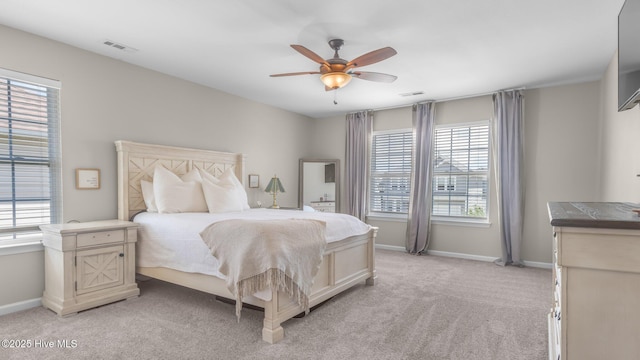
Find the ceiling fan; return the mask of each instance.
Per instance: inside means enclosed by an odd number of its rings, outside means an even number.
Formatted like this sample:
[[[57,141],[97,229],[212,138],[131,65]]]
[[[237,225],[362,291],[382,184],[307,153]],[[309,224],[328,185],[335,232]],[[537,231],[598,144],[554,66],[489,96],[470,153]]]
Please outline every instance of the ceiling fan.
[[[270,75],[271,77],[294,76],[298,75],[321,74],[320,78],[324,85],[326,91],[336,90],[343,87],[349,83],[352,77],[370,81],[390,83],[396,80],[397,76],[381,73],[374,72],[354,71],[355,68],[377,63],[390,57],[398,53],[392,47],[386,47],[372,51],[349,61],[340,58],[338,52],[344,44],[343,39],[333,39],[328,42],[330,47],[334,50],[334,57],[329,59],[324,59],[312,51],[301,45],[292,44],[291,47],[308,58],[320,64],[320,71],[314,71],[274,74]]]

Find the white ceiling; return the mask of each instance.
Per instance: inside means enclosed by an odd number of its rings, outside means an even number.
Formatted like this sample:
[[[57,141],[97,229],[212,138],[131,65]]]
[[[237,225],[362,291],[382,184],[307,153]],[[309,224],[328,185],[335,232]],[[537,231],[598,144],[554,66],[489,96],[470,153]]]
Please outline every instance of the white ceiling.
[[[313,117],[324,117],[364,109],[378,109],[406,105],[425,100],[442,100],[488,93],[501,89],[538,87],[600,79],[617,48],[617,16],[625,0],[399,0],[387,1],[343,0],[306,1],[300,0],[189,0],[0,0],[0,24],[26,31],[120,60],[188,80],[246,98]],[[346,42],[339,54],[347,61],[380,47],[391,46],[399,53],[384,61],[360,68],[364,71],[382,72],[399,76],[392,84],[353,79],[346,87],[335,92],[326,92],[317,75],[271,78],[269,74],[319,70],[317,64],[292,49],[288,44],[301,44],[326,59],[334,55],[326,42],[333,38],[342,38]],[[121,51],[103,44],[106,39],[139,50],[134,52]],[[423,91],[424,95],[403,97],[399,94]],[[338,104],[333,104],[335,94]]]

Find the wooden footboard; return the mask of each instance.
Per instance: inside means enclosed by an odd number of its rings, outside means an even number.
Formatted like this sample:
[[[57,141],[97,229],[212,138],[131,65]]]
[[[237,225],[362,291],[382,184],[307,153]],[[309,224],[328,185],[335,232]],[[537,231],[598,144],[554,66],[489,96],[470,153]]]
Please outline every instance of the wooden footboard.
[[[315,278],[310,299],[310,307],[314,306],[363,281],[370,285],[374,285],[376,280],[375,259],[375,238],[378,228],[373,228],[367,234],[346,239],[341,241],[328,244],[319,271]],[[284,336],[284,330],[281,325],[285,321],[300,313],[303,309],[284,293],[273,291],[272,300],[264,304],[265,313],[264,324],[262,332],[263,340],[273,344],[281,340]]]
[[[375,239],[378,228],[373,228],[366,234],[352,237],[328,244],[319,270],[315,278],[310,299],[310,307],[314,306],[363,281],[368,285],[374,285],[376,280],[375,259]],[[286,293],[273,291],[271,301],[265,301],[252,296],[242,299],[245,303],[264,308],[264,318],[262,334],[263,340],[273,344],[284,338],[282,323],[304,311]],[[137,272],[143,275],[234,300],[236,298],[226,287],[224,280],[213,276],[196,273],[188,273],[166,268],[146,268],[138,267]]]

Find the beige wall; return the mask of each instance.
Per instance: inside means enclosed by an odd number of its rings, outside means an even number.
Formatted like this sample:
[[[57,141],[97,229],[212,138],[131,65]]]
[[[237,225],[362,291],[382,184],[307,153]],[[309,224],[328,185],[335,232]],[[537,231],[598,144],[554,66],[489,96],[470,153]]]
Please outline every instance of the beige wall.
[[[44,251],[36,251],[0,256],[0,315],[6,312],[2,311],[2,305],[12,304],[27,301],[41,297],[44,289]]]
[[[344,183],[345,165],[344,161],[345,147],[345,116],[336,116],[331,118],[317,119],[312,124],[311,135],[308,139],[310,147],[311,158],[320,159],[340,159],[340,204],[341,208],[340,211],[344,211]]]
[[[600,81],[525,91],[526,175],[526,196],[523,253],[525,260],[551,262],[551,231],[546,204],[550,201],[596,201],[600,199],[598,185],[598,122],[600,112],[599,91]]]
[[[636,176],[640,173],[640,152],[636,150],[640,136],[640,107],[636,106],[632,109],[622,112],[617,112],[618,101],[617,96],[617,53],[611,61],[602,80],[602,101],[603,105],[600,126],[600,138],[602,151],[600,161],[600,184],[603,201],[640,202],[640,177]]]
[[[0,54],[0,67],[61,81],[63,201],[63,216],[65,222],[73,219],[83,221],[115,218],[117,214],[116,156],[114,142],[119,139],[245,153],[247,157],[246,172],[260,175],[262,188],[275,172],[281,178],[287,192],[278,196],[278,203],[283,206],[297,206],[298,158],[310,156],[306,137],[312,127],[313,119],[268,106],[155,72],[6,27],[0,26],[0,42],[5,50]],[[0,275],[0,306],[41,295],[43,283],[42,274],[33,275],[33,269],[42,268],[42,254],[35,256],[29,253],[0,257],[0,274],[11,273],[10,277]],[[75,190],[74,169],[81,167],[101,169],[101,190]],[[251,205],[257,200],[269,205],[270,196],[259,189],[247,189]]]
[[[522,257],[525,261],[551,263],[551,229],[547,215],[546,202],[551,201],[573,200],[588,201],[598,200],[598,183],[597,178],[599,99],[599,81],[525,91],[526,213],[523,238]],[[492,177],[490,192],[491,196],[489,211],[490,227],[433,223],[430,250],[484,257],[501,257],[497,211],[495,183]],[[488,120],[493,114],[492,96],[482,96],[474,98],[436,103],[436,124],[449,124]],[[345,123],[344,116],[318,120],[314,125],[314,133],[323,134],[333,133],[332,139],[316,139],[312,151],[322,152],[323,156],[340,158],[344,164],[344,145]],[[368,219],[369,223],[379,227],[377,242],[384,245],[404,247],[407,221],[395,220]],[[376,111],[374,115],[374,130],[411,128],[411,107],[404,107],[395,109]]]

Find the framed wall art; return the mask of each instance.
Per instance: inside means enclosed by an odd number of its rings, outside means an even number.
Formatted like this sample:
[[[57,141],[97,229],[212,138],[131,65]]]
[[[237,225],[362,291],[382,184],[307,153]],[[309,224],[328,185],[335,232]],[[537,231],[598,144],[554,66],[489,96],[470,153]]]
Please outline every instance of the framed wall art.
[[[100,189],[100,170],[96,169],[78,168],[76,171],[76,189],[84,190],[93,189]]]
[[[259,175],[253,174],[249,174],[251,175],[248,175],[249,184],[249,188],[258,188],[259,186]]]

